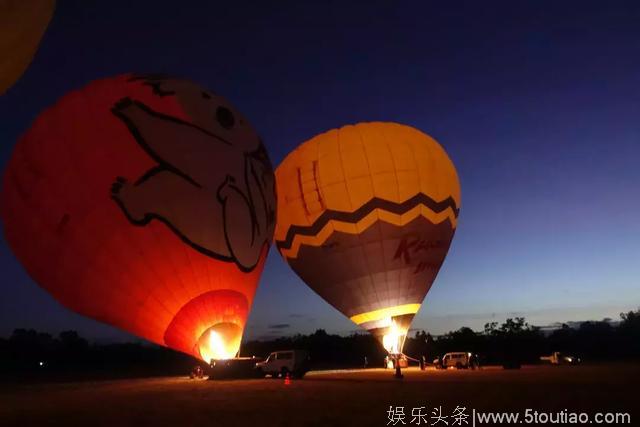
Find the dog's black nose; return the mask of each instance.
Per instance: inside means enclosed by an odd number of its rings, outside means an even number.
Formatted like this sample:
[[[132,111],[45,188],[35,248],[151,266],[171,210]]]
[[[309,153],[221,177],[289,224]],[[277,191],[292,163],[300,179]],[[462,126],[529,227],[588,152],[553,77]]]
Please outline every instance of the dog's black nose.
[[[230,129],[234,126],[235,120],[233,113],[226,107],[221,106],[216,109],[216,116],[217,120],[222,127],[226,129]]]

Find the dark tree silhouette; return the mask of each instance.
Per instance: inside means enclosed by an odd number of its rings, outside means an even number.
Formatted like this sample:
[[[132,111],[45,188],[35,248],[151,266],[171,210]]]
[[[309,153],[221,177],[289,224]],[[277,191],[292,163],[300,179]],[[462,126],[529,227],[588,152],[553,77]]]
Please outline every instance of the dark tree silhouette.
[[[510,318],[500,325],[496,322],[487,323],[482,332],[475,332],[466,326],[436,338],[421,330],[406,338],[404,350],[407,355],[417,359],[424,355],[429,362],[447,352],[467,351],[479,354],[483,364],[504,364],[539,363],[539,357],[555,351],[576,355],[585,361],[640,360],[640,310],[621,314],[619,323],[611,320],[582,322],[577,328],[564,324],[549,333],[543,333],[539,328],[529,325],[523,317]],[[135,343],[100,345],[89,343],[74,331],[63,331],[56,337],[33,330],[16,329],[8,339],[0,339],[0,380],[64,380],[182,374],[188,373],[198,361],[191,357],[160,346]],[[242,344],[242,356],[266,357],[273,350],[302,349],[310,351],[313,369],[344,367],[361,367],[366,356],[370,367],[381,367],[386,353],[378,341],[368,333],[357,333],[347,336],[328,334],[323,328],[309,335],[297,335],[270,340],[254,340]]]

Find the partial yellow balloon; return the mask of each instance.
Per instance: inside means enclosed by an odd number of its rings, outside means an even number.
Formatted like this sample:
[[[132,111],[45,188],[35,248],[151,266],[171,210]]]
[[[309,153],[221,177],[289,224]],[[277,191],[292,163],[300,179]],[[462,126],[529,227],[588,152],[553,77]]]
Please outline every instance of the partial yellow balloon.
[[[55,7],[55,0],[0,0],[0,95],[5,93],[22,75],[31,62],[36,52],[42,37],[52,17]]]

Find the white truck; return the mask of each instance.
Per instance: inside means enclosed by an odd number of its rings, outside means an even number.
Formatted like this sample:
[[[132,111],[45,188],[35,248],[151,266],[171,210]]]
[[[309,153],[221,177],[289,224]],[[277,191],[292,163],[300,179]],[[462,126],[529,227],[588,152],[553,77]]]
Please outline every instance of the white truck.
[[[309,364],[310,358],[308,352],[303,350],[288,350],[284,351],[278,351],[270,353],[266,360],[256,363],[255,367],[261,376],[269,375],[273,378],[284,377],[288,374],[297,378],[302,378],[309,369]]]
[[[473,353],[467,352],[450,352],[452,353],[447,353],[440,359],[434,360],[434,364],[437,369],[446,369],[452,367],[459,369],[474,369],[478,367],[478,363],[477,358]]]

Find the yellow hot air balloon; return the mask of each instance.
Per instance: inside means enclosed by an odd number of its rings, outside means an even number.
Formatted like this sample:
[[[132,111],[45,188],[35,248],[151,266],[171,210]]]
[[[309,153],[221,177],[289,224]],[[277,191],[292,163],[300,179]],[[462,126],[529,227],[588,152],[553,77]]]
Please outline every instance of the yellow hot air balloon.
[[[55,9],[55,0],[0,0],[0,95],[16,82],[31,62]]]
[[[400,353],[411,323],[433,282],[446,255],[455,231],[460,207],[460,189],[455,167],[442,147],[431,137],[411,127],[394,123],[375,122],[345,126],[319,135],[305,142],[288,155],[276,170],[278,209],[275,241],[280,253],[297,274],[318,294],[357,324],[373,333],[391,354]]]

